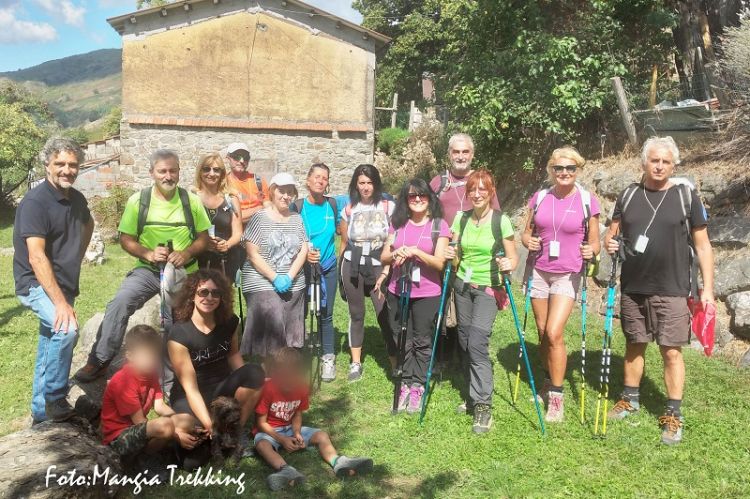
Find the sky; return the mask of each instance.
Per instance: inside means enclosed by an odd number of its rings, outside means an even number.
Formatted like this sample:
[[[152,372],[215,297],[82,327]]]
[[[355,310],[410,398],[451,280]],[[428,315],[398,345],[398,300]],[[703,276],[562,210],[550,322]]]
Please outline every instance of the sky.
[[[104,48],[121,48],[120,36],[107,23],[105,19],[135,11],[136,0],[0,0],[0,72],[26,68],[47,61]],[[360,13],[351,8],[351,0],[306,0],[307,3],[351,21],[359,23],[362,19]]]

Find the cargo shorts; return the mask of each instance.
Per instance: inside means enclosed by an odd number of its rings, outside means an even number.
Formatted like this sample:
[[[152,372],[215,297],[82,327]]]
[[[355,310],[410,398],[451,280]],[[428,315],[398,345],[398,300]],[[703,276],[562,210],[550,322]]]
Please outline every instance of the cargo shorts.
[[[658,346],[673,347],[680,347],[690,344],[690,314],[686,297],[631,294],[622,294],[621,301],[621,321],[623,332],[628,343],[643,343],[656,342]]]
[[[110,442],[109,447],[122,457],[129,457],[141,452],[145,448],[148,443],[147,428],[147,422],[143,422],[127,428],[120,433],[117,438]]]

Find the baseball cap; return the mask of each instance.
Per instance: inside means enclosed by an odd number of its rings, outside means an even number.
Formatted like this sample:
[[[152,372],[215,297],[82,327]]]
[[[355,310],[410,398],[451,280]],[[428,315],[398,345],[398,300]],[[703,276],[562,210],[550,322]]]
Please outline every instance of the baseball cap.
[[[242,142],[236,142],[234,143],[230,143],[227,147],[227,154],[231,154],[236,152],[239,151],[244,151],[249,153],[250,151],[249,147],[244,143]]]
[[[274,175],[271,180],[269,185],[283,186],[290,185],[297,187],[297,184],[294,178],[290,173],[281,172]]]

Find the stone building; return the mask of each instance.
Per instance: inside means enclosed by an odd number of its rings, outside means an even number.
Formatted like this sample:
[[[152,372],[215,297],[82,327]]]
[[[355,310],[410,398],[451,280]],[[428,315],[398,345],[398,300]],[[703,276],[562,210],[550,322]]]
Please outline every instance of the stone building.
[[[251,147],[251,168],[264,175],[287,170],[301,180],[311,162],[321,160],[332,166],[332,192],[343,192],[355,165],[373,160],[375,58],[385,50],[389,38],[295,0],[182,0],[159,7],[146,9],[107,20],[123,38],[123,117],[121,125],[121,181],[136,187],[148,184],[148,156],[155,148],[173,148],[180,153],[183,169],[182,184],[192,183],[196,162],[203,153],[222,150],[229,142],[244,141]]]

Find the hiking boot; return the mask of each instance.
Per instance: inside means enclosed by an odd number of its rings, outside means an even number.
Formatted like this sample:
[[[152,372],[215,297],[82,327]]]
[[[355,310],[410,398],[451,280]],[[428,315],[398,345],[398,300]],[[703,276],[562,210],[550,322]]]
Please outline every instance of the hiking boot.
[[[101,365],[97,365],[88,363],[79,369],[74,375],[74,379],[82,383],[89,383],[105,375],[109,364],[108,362]]]
[[[563,393],[550,391],[548,394],[548,406],[545,421],[552,423],[559,423],[564,421],[564,402]]]
[[[278,471],[269,475],[267,478],[267,486],[273,491],[277,491],[289,487],[293,487],[297,485],[305,483],[305,476],[299,472],[293,467],[289,465],[286,465]]]
[[[358,381],[362,378],[363,370],[362,364],[357,362],[352,362],[349,367],[348,382],[354,382]]]
[[[618,401],[613,408],[609,411],[607,415],[608,419],[615,420],[621,420],[636,413],[640,408],[639,402],[635,401],[631,401],[627,399],[623,398]]]
[[[492,425],[492,417],[491,406],[484,404],[476,404],[474,411],[473,427],[472,429],[474,433],[480,434],[488,432]]]
[[[45,406],[45,411],[47,419],[56,422],[62,422],[67,420],[76,415],[74,408],[69,404],[65,397],[52,401],[46,401]]]
[[[409,401],[408,406],[406,410],[407,413],[412,414],[421,412],[422,399],[424,395],[425,390],[424,386],[420,385],[415,385],[410,388],[409,393]]]
[[[675,445],[681,442],[682,438],[684,419],[681,415],[676,417],[672,411],[668,411],[658,419],[661,430],[661,442],[666,445]]]
[[[342,478],[356,475],[369,473],[373,467],[373,463],[372,459],[366,458],[351,458],[344,456],[339,456],[333,469],[337,477]]]
[[[396,409],[397,414],[398,413],[402,412],[407,409],[409,402],[410,388],[402,384],[399,395],[398,402]]]
[[[326,354],[321,357],[322,368],[321,371],[321,380],[324,382],[331,382],[335,380],[336,376],[336,371],[335,356],[332,354]]]

